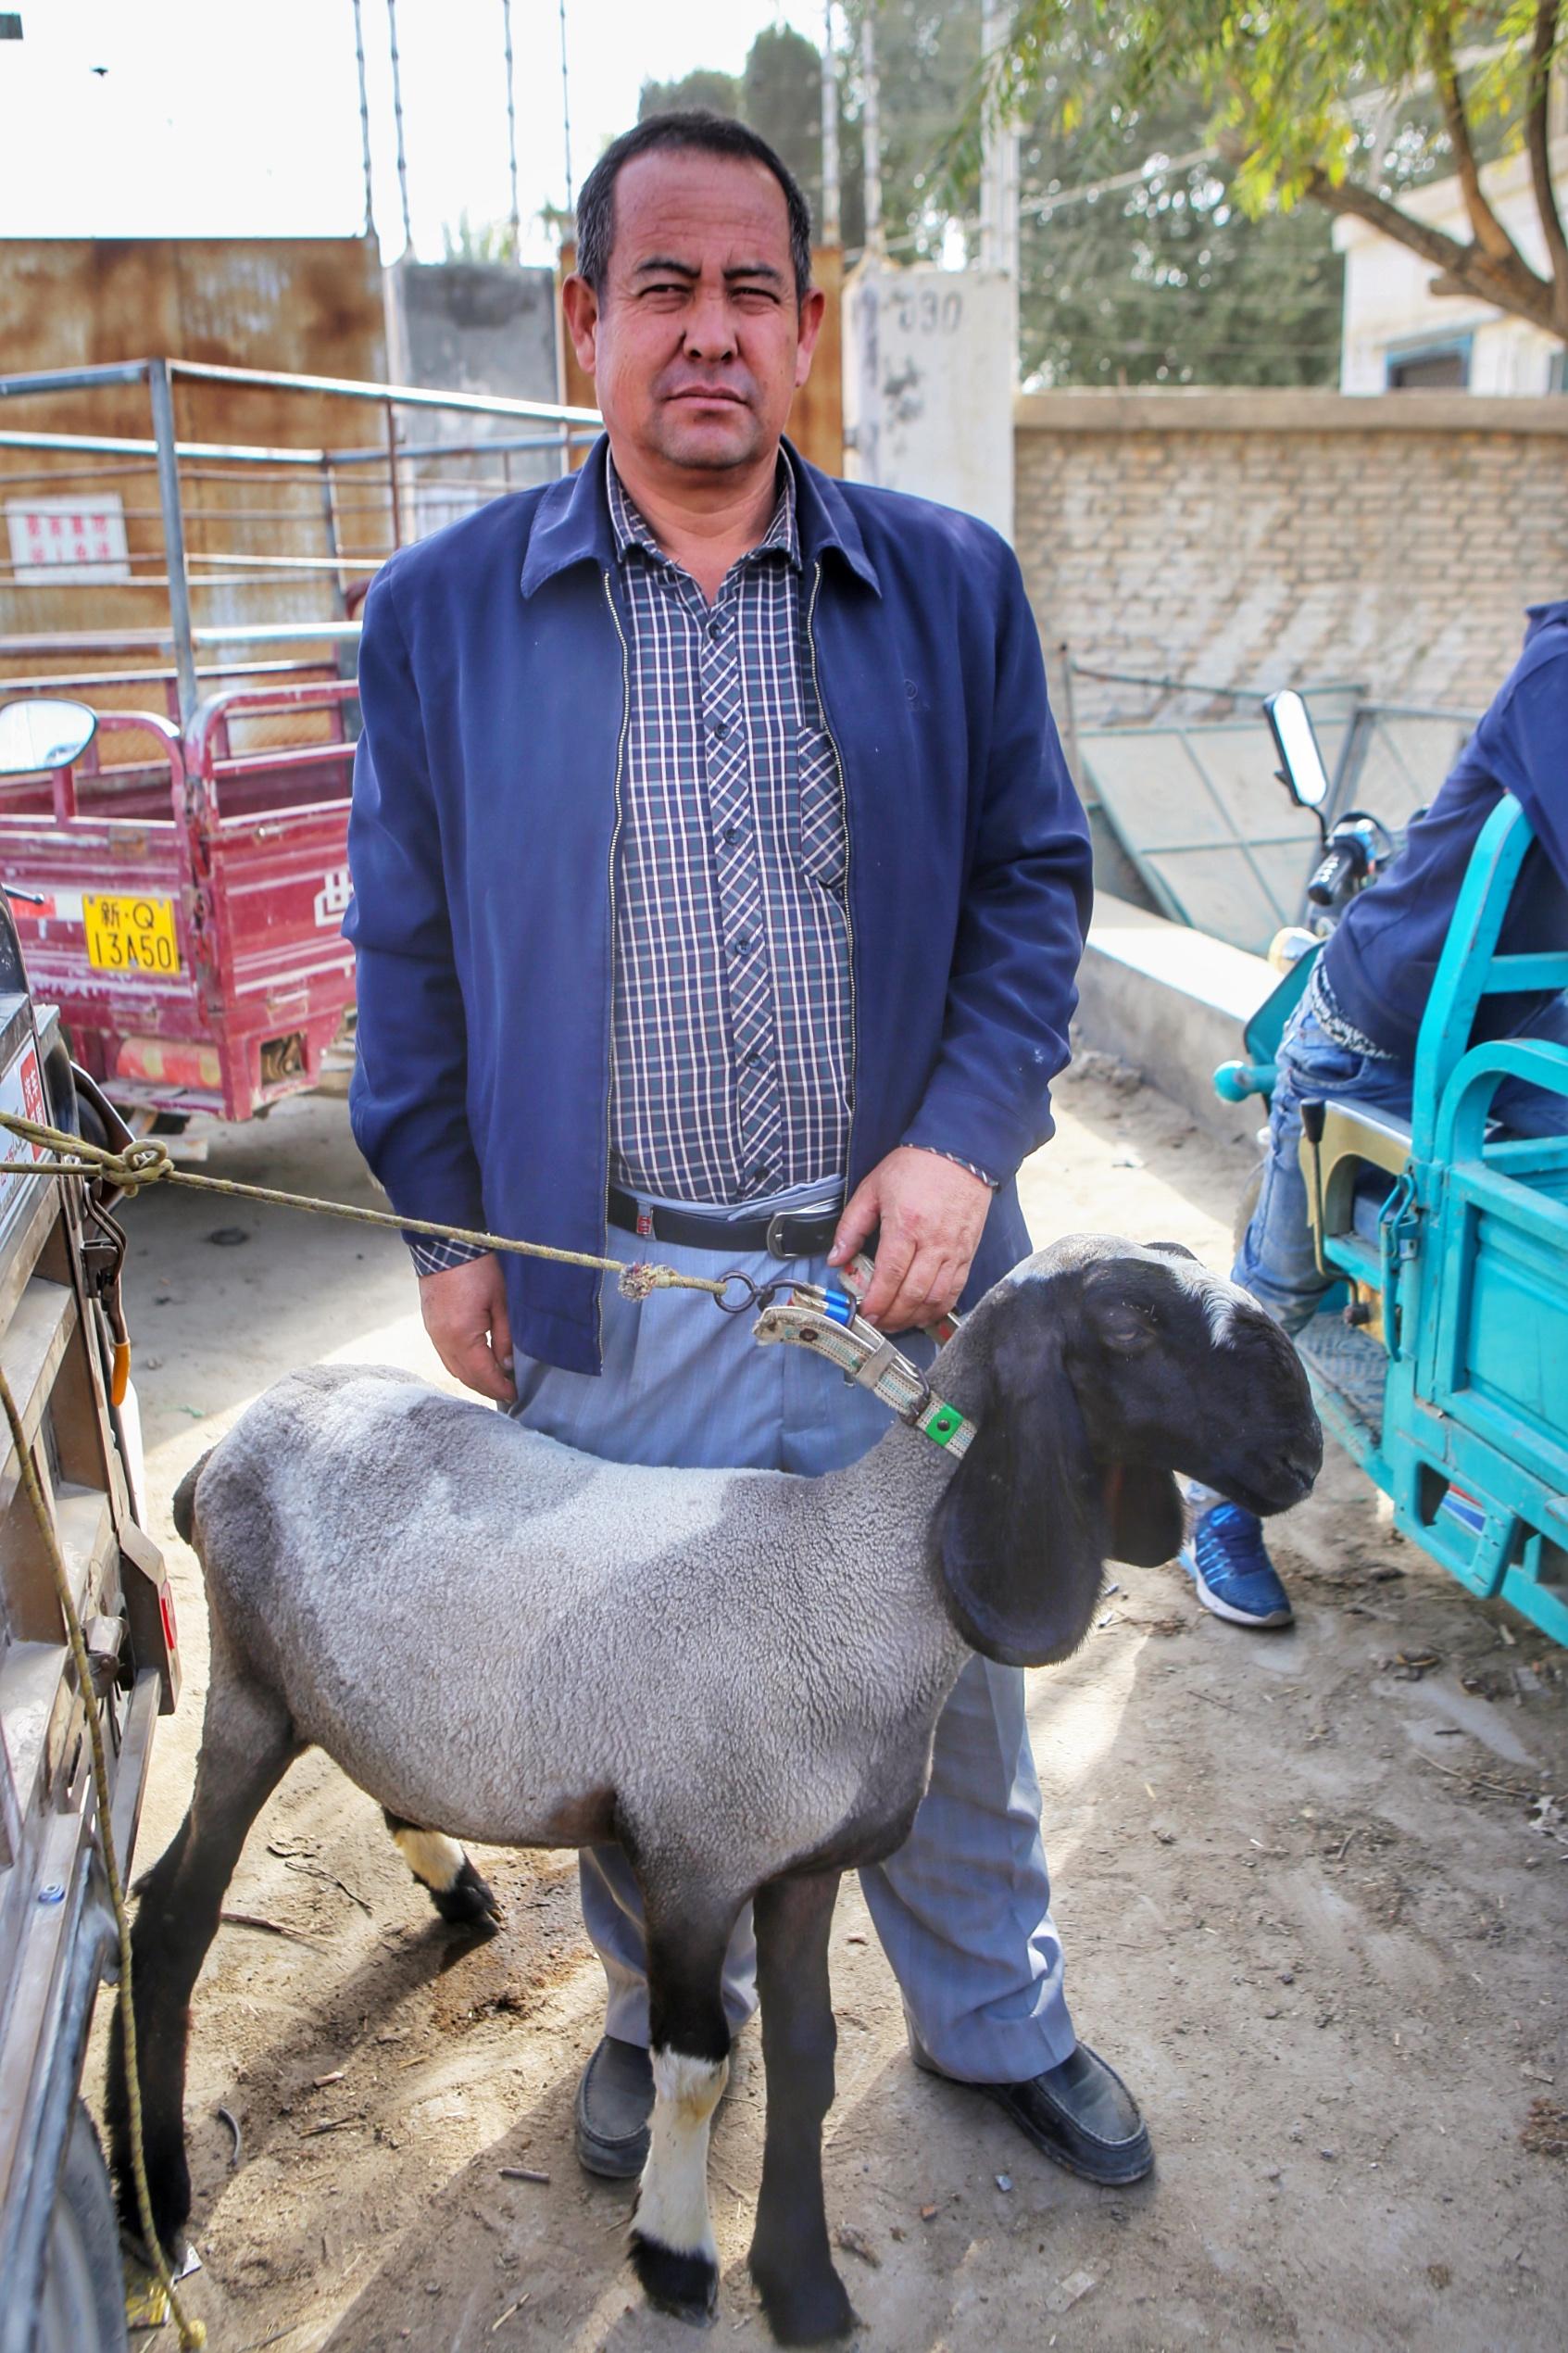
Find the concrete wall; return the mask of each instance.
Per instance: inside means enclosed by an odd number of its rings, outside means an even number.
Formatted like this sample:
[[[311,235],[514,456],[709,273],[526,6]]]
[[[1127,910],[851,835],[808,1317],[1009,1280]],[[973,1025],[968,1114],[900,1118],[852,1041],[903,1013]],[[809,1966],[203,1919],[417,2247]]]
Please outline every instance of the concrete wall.
[[[554,271],[547,268],[521,268],[509,264],[455,262],[396,265],[393,272],[398,290],[405,363],[412,371],[407,380],[431,388],[551,401],[558,398]]]
[[[1017,325],[1016,294],[1011,280],[998,270],[944,271],[932,266],[902,268],[867,258],[857,265],[846,284],[844,389],[848,477],[919,496],[972,513],[1010,536],[1014,511],[1013,453],[1010,427]]]
[[[1073,1026],[1074,1043],[1109,1052],[1130,1063],[1212,1133],[1236,1143],[1255,1136],[1264,1113],[1255,1098],[1241,1105],[1224,1103],[1213,1090],[1213,1072],[1221,1063],[1242,1056],[1244,1027],[1278,984],[1278,975],[1265,960],[1130,903],[1097,883],[1093,917],[1078,974],[1079,1003]]]
[[[1068,391],[1021,397],[1016,405],[1016,544],[1048,657],[1065,642],[1079,661],[1266,689],[1303,679],[1361,681],[1375,696],[1479,708],[1486,702],[1518,651],[1525,603],[1568,595],[1568,398],[1498,399],[1435,393],[1368,400],[1323,391]],[[1116,690],[1082,684],[1075,692],[1080,721],[1128,711]]]
[[[547,268],[521,268],[508,262],[419,264],[401,261],[387,271],[386,285],[390,361],[395,379],[429,389],[552,402],[559,399],[554,272]],[[559,472],[558,448],[546,424],[456,412],[420,411],[406,418],[407,438],[419,445],[462,444],[470,454],[415,460],[401,470],[408,535],[418,538],[461,518],[497,495],[552,479]],[[538,437],[541,447],[473,452],[472,445]]]
[[[388,271],[388,315],[394,370],[399,380],[426,388],[552,402],[559,398],[554,271],[496,263],[400,263]],[[546,435],[547,427],[531,428],[516,420],[421,411],[408,434],[421,442],[470,442]],[[470,493],[495,492],[554,478],[560,469],[554,447],[518,450],[471,467]],[[444,502],[439,480],[417,482],[418,527],[421,534],[471,508],[476,497],[458,494],[461,469],[444,467],[420,471],[446,475],[453,495]]]

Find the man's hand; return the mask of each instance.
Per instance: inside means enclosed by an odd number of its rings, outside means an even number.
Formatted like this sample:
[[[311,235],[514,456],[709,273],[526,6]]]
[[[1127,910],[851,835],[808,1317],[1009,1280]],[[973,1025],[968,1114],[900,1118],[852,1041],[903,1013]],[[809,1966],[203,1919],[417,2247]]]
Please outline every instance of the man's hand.
[[[934,1324],[954,1308],[964,1288],[991,1203],[991,1187],[965,1168],[929,1150],[900,1146],[869,1173],[846,1204],[829,1259],[830,1265],[844,1265],[881,1223],[873,1280],[859,1311],[885,1332],[893,1333]]]
[[[502,1404],[513,1403],[517,1392],[512,1378],[512,1345],[502,1266],[493,1252],[419,1279],[420,1304],[425,1328],[445,1369],[470,1389]]]

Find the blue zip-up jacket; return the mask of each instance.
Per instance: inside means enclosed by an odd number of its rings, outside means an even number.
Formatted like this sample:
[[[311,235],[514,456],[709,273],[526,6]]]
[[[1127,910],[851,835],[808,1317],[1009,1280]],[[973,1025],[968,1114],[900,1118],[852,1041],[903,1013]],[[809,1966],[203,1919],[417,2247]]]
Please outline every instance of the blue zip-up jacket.
[[[1521,799],[1536,834],[1516,881],[1499,940],[1499,953],[1527,953],[1560,949],[1568,937],[1568,600],[1531,607],[1523,651],[1430,806],[1410,827],[1400,853],[1375,886],[1352,901],[1323,953],[1326,976],[1340,1013],[1376,1044],[1413,1063],[1417,1038],[1461,887],[1477,837],[1505,790]],[[1549,994],[1483,998],[1474,1030],[1476,1041],[1526,1030],[1552,1000]]]
[[[397,1212],[588,1252],[603,1252],[608,1183],[611,924],[625,712],[625,623],[605,491],[605,440],[577,475],[500,500],[389,560],[366,599],[359,666],[362,719],[348,837],[355,898],[344,927],[358,956],[358,1048],[349,1102],[357,1140]],[[848,835],[855,1046],[849,1187],[901,1142],[932,1145],[1003,1176],[970,1280],[975,1295],[1028,1251],[1011,1173],[1050,1133],[1049,1083],[1063,1064],[1091,888],[1088,835],[1048,709],[1039,644],[1016,560],[1001,537],[973,519],[903,496],[833,480],[797,458],[801,548],[822,705],[844,770]],[[600,1369],[596,1273],[506,1257],[512,1336],[521,1352],[571,1370]]]

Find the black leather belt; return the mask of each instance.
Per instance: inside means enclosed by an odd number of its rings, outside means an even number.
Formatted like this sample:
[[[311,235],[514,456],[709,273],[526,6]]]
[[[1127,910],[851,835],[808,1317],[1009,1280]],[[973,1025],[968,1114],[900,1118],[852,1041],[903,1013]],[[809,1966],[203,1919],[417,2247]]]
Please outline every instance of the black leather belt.
[[[667,1243],[732,1255],[764,1252],[782,1260],[822,1257],[830,1251],[841,1214],[838,1211],[779,1211],[769,1216],[721,1222],[664,1206],[641,1209],[634,1198],[611,1186],[608,1192],[608,1219],[614,1227]]]

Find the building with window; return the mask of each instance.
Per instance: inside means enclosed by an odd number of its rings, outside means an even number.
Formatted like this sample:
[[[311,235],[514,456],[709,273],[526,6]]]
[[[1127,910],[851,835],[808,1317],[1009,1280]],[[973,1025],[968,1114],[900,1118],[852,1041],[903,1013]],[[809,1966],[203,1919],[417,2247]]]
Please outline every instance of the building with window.
[[[1345,258],[1341,390],[1357,394],[1437,388],[1487,394],[1541,394],[1568,390],[1563,344],[1522,318],[1503,313],[1469,294],[1435,295],[1433,265],[1359,220],[1341,218],[1335,222],[1335,244]],[[1482,183],[1495,210],[1530,266],[1545,271],[1545,251],[1525,156],[1520,152],[1486,168]],[[1448,177],[1401,198],[1401,208],[1468,243],[1471,233],[1458,181]],[[1553,172],[1559,190],[1568,189],[1568,133],[1553,140]]]

